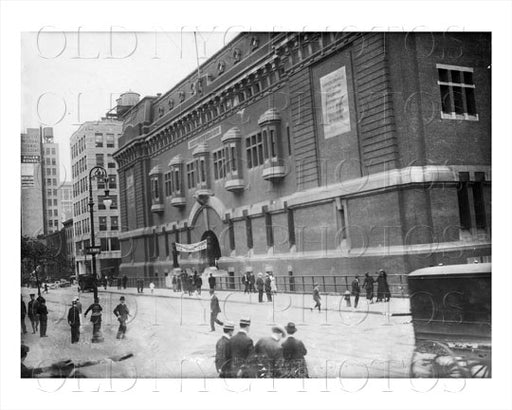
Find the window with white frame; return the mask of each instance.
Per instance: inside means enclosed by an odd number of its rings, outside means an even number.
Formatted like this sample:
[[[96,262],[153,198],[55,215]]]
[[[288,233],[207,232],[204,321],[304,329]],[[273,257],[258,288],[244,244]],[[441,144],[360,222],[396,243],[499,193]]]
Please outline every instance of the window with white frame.
[[[192,161],[186,164],[187,179],[187,185],[188,189],[190,189],[196,186],[195,175],[195,163],[196,162]]]
[[[224,178],[226,174],[226,162],[225,147],[213,152],[213,163],[214,175],[214,179],[217,180]]]
[[[246,153],[247,167],[252,168],[263,165],[265,156],[264,157],[264,145],[262,136],[261,132],[253,135],[246,138]],[[266,148],[265,150],[267,152],[268,152]]]
[[[438,83],[440,88],[441,100],[441,117],[447,119],[478,119],[478,115],[476,110],[475,97],[475,87],[472,68],[438,64],[436,66],[439,78]]]

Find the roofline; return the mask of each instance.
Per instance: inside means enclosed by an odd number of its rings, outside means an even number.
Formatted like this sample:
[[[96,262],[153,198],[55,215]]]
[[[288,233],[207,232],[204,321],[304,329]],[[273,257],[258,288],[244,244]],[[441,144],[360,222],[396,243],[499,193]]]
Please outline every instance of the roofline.
[[[488,273],[492,272],[492,263],[487,263],[460,264],[454,265],[445,265],[423,268],[411,272],[408,276],[421,276],[428,275],[426,276],[457,274],[461,274]]]

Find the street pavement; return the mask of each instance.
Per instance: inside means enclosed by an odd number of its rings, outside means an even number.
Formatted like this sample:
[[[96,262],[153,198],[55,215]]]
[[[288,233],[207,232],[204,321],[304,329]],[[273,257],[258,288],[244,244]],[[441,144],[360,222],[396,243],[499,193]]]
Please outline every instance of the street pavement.
[[[28,317],[26,322],[29,333],[22,336],[22,342],[30,346],[30,353],[25,362],[28,367],[46,366],[57,361],[70,359],[76,362],[102,359],[115,355],[134,354],[133,358],[120,362],[107,362],[83,369],[86,376],[100,378],[113,377],[148,378],[217,377],[214,363],[215,345],[223,330],[216,324],[216,332],[210,332],[209,319],[210,312],[208,291],[203,291],[201,295],[176,293],[169,289],[155,289],[153,295],[148,288],[141,295],[133,288],[122,290],[111,288],[99,290],[100,303],[103,307],[103,343],[91,344],[92,326],[89,317],[83,321],[80,343],[71,345],[67,315],[72,298],[77,295],[77,289],[73,287],[52,290],[46,295],[49,317],[47,339],[32,334]],[[218,319],[236,322],[242,317],[249,316],[252,322],[249,334],[255,342],[261,337],[269,336],[273,324],[285,325],[290,321],[295,322],[298,329],[296,336],[304,342],[308,352],[306,358],[310,377],[324,378],[408,377],[408,370],[414,347],[414,338],[407,299],[392,299],[387,303],[367,304],[363,296],[357,309],[347,308],[342,296],[322,295],[322,303],[329,308],[320,312],[309,309],[314,305],[311,295],[277,294],[273,302],[258,303],[257,294],[217,291],[222,311]],[[125,340],[116,340],[118,323],[112,312],[121,294],[125,295],[131,315]],[[84,311],[92,302],[92,293],[81,293],[80,297]],[[32,290],[23,287],[22,293],[26,302]]]

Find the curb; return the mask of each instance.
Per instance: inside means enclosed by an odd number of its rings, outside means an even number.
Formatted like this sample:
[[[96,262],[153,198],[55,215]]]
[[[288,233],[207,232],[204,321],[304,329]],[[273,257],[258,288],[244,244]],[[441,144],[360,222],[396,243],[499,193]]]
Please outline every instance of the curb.
[[[188,297],[184,297],[183,294],[181,296],[177,296],[172,294],[166,295],[146,293],[138,293],[124,292],[113,290],[102,290],[98,289],[98,293],[106,293],[124,295],[149,297],[168,298],[188,300],[202,300],[208,302],[208,299]],[[367,310],[367,311],[360,310],[323,308],[323,311],[340,312],[366,314],[386,316],[394,317],[395,316],[409,316],[412,314],[409,312],[397,312],[393,313],[389,312],[383,312]],[[248,304],[253,304],[246,301],[234,300],[230,300],[231,303]],[[297,306],[296,309],[310,310],[310,307],[303,307]],[[254,304],[260,305],[256,303]]]

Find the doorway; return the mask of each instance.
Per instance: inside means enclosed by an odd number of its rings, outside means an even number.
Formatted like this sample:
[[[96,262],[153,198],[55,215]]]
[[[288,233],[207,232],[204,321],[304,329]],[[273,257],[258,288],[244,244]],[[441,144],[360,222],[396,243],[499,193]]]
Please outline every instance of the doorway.
[[[217,237],[215,233],[210,230],[206,230],[203,234],[200,241],[207,240],[207,249],[202,251],[201,257],[206,260],[209,266],[216,266],[216,262],[221,256],[221,252],[219,242]]]

